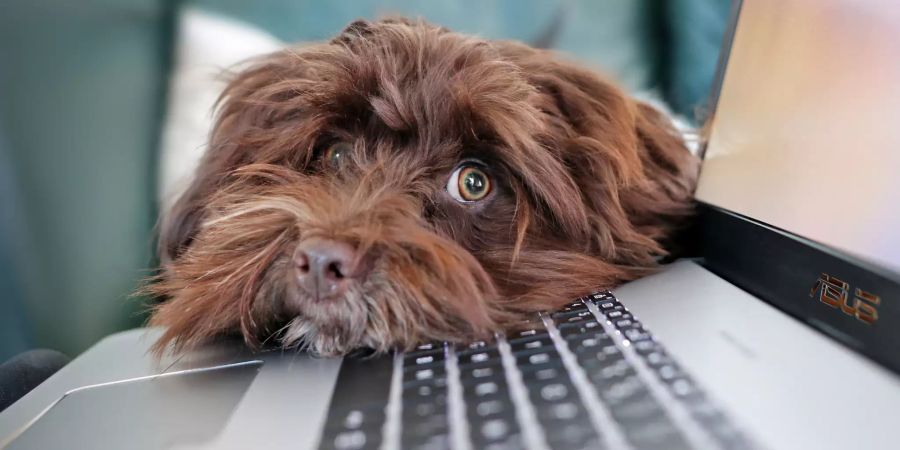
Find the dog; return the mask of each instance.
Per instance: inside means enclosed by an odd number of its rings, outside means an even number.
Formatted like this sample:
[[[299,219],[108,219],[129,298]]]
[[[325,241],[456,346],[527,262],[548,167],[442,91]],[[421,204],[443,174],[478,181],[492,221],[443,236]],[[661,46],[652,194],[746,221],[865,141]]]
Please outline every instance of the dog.
[[[672,235],[689,221],[699,164],[665,114],[630,97],[597,74],[548,51],[509,41],[487,40],[460,34],[418,20],[355,21],[328,43],[284,50],[259,58],[235,75],[222,95],[206,153],[189,188],[161,221],[159,244],[163,266],[146,290],[165,300],[154,306],[149,324],[165,328],[154,349],[180,352],[225,335],[240,335],[250,348],[280,347],[336,356],[362,347],[384,352],[432,340],[458,342],[484,339],[599,288],[609,288],[655,271]]]

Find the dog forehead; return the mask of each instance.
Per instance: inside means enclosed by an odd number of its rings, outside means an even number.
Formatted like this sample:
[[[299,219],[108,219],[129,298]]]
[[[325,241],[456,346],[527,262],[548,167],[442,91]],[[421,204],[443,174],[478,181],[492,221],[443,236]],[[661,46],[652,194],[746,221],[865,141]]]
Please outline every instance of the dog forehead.
[[[536,89],[528,83],[517,66],[503,58],[490,42],[425,25],[385,24],[374,28],[365,38],[353,41],[352,45],[344,45],[344,50],[352,54],[352,66],[343,71],[343,80],[330,79],[339,85],[332,91],[342,98],[331,105],[343,109],[340,116],[361,120],[360,115],[368,115],[369,121],[390,131],[412,136],[426,146],[453,141],[468,142],[501,137],[498,127],[509,127],[510,123],[533,124],[539,112],[535,106]],[[533,131],[532,127],[520,131],[527,133]]]
[[[423,24],[377,24],[356,38],[331,44],[327,47],[305,55],[313,61],[315,70],[305,71],[310,78],[305,86],[314,116],[334,117],[333,127],[344,129],[367,141],[367,149],[373,143],[401,143],[402,151],[396,153],[401,160],[414,161],[438,171],[458,162],[460,157],[483,151],[490,152],[491,160],[499,162],[532,188],[536,197],[578,196],[559,157],[558,136],[546,111],[547,94],[529,81],[533,79],[503,50],[505,44],[458,34]],[[549,189],[542,185],[550,183],[554,188]],[[563,180],[545,183],[540,180]]]

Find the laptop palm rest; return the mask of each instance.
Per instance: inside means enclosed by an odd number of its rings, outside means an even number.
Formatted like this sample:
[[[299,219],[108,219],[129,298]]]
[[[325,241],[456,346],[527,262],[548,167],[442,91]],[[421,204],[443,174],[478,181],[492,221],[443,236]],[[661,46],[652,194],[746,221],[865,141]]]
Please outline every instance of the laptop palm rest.
[[[70,391],[39,416],[9,444],[8,449],[64,448],[77,449],[125,448],[134,449],[191,448],[212,440],[221,432],[262,366],[262,361],[251,361],[234,364],[176,372],[90,386]]]

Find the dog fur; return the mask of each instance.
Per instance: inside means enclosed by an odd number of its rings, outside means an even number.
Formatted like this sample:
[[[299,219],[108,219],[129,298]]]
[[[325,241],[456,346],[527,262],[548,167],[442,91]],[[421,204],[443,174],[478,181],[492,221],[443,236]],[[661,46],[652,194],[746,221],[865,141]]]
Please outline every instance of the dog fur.
[[[514,42],[481,40],[421,22],[393,19],[376,22],[355,21],[330,43],[275,52],[236,74],[222,96],[207,152],[191,186],[161,222],[160,250],[164,268],[146,289],[165,300],[155,306],[150,323],[166,327],[155,349],[180,351],[224,335],[239,334],[250,347],[302,348],[330,356],[366,346],[383,352],[430,340],[463,341],[489,337],[494,330],[513,328],[537,311],[551,310],[594,289],[609,288],[652,272],[672,233],[690,217],[698,164],[664,114],[631,98],[603,78],[553,53]],[[350,244],[367,267],[365,276],[356,277],[340,300],[316,301],[297,287],[292,254],[301,240],[320,236]],[[484,201],[457,203],[445,189],[448,177],[462,161],[480,163],[494,186]],[[323,162],[323,148],[340,141],[353,148],[337,168]]]

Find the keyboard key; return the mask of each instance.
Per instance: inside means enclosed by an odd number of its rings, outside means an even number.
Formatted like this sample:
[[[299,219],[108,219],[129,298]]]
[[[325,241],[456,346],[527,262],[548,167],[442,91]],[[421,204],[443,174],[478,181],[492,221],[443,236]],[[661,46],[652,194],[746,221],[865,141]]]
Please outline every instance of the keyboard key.
[[[385,418],[385,405],[381,404],[366,405],[347,411],[342,418],[334,417],[335,420],[326,424],[325,430],[334,434],[343,431],[360,429],[368,432],[370,431],[379,432],[383,426]]]
[[[505,377],[503,371],[502,365],[474,365],[464,369],[460,368],[460,378],[463,384],[474,382],[478,382],[482,380],[495,379],[504,379]]]
[[[617,302],[611,301],[601,301],[598,305],[599,309],[602,311],[609,311],[613,310],[614,307],[617,306]]]
[[[626,313],[628,310],[624,306],[617,302],[604,301],[597,304],[599,311],[602,315],[607,316],[610,314],[618,312],[622,314]],[[618,313],[616,316],[620,316]]]
[[[439,360],[428,363],[416,364],[404,364],[403,367],[404,374],[408,374],[410,373],[428,369],[434,369],[438,371],[443,370],[445,366],[444,360]]]
[[[416,351],[431,351],[437,349],[441,349],[443,348],[443,344],[438,342],[432,342],[430,343],[425,343],[418,346],[413,350]]]
[[[408,382],[421,382],[438,379],[445,379],[446,372],[443,364],[439,365],[434,365],[424,368],[419,368],[415,367],[404,370],[403,379],[404,384]]]
[[[579,404],[573,401],[562,401],[537,411],[537,415],[540,419],[556,421],[565,421],[574,419],[586,413],[580,406]]]
[[[642,395],[650,395],[645,383],[638,377],[627,372],[620,374],[617,373],[604,379],[610,382],[601,383],[598,387],[598,393],[603,401],[613,408]]]
[[[568,304],[558,310],[556,314],[578,311],[588,310],[587,304],[580,300],[575,302]]]
[[[415,380],[402,383],[402,389],[405,391],[410,391],[417,390],[422,387],[425,386],[443,388],[447,386],[447,377],[439,377],[435,378],[420,380]]]
[[[448,417],[445,411],[437,411],[428,415],[424,415],[416,413],[403,413],[402,431],[405,436],[417,436],[442,433],[449,430]]]
[[[433,390],[425,395],[421,395],[421,392],[417,391],[407,391],[403,393],[403,407],[415,408],[419,405],[426,403],[430,403],[442,407],[447,404],[447,388],[438,388]]]
[[[449,435],[445,433],[432,435],[426,434],[402,435],[402,448],[406,449],[425,450],[435,450],[450,449]]]
[[[626,377],[632,376],[636,376],[636,372],[627,360],[623,358],[619,358],[612,361],[606,361],[586,371],[589,378],[596,384],[601,385],[605,385],[610,383],[614,383]]]
[[[538,337],[550,336],[549,335],[542,325],[541,326],[512,333],[508,338],[510,344],[517,342],[520,339],[528,339]]]
[[[509,401],[509,387],[504,383],[487,383],[489,384],[479,385],[479,389],[476,391],[473,386],[469,387],[463,391],[463,399],[467,405],[471,405],[492,400],[505,401]]]
[[[456,349],[458,354],[463,353],[469,351],[473,351],[486,350],[492,348],[496,348],[496,343],[492,342],[484,341],[476,341],[465,345],[459,346],[458,345]]]
[[[638,342],[634,343],[633,348],[639,353],[643,355],[656,351],[658,347],[657,343],[651,340],[645,340]]]
[[[648,365],[649,365],[654,369],[669,364],[673,364],[674,362],[668,355],[661,350],[660,350],[646,354],[645,359]]]
[[[601,331],[602,327],[599,322],[593,321],[585,321],[580,323],[567,323],[558,325],[558,329],[562,337],[567,338],[574,335],[581,335],[593,331]]]
[[[486,381],[473,385],[472,390],[475,396],[482,397],[499,393],[501,389],[505,388],[505,385],[499,382],[495,381]]]
[[[500,415],[506,413],[512,413],[512,404],[508,401],[500,399],[492,398],[483,400],[475,401],[471,406],[471,412],[477,417],[483,418],[491,416]]]
[[[479,362],[473,362],[459,365],[460,373],[465,373],[469,371],[472,371],[478,368],[495,368],[498,370],[502,371],[502,362],[501,358],[489,358],[488,360]]]
[[[657,375],[665,382],[670,382],[682,376],[682,372],[673,365],[671,364],[666,364],[656,368]]]
[[[613,295],[613,294],[608,291],[592,293],[589,297],[596,302],[607,301],[612,300],[617,301]]]
[[[666,416],[662,415],[646,421],[631,423],[622,423],[622,429],[627,438],[631,442],[638,448],[675,450],[691,448],[683,435],[670,419]]]
[[[562,311],[551,314],[551,319],[553,319],[555,323],[559,323],[573,317],[589,317],[594,318],[593,313],[589,311],[585,306],[584,308],[572,311]]]
[[[615,416],[618,421],[644,421],[652,419],[656,416],[666,414],[661,405],[649,391],[645,391],[631,397],[628,401],[616,406]]]
[[[409,398],[429,398],[438,395],[445,395],[447,390],[445,382],[440,382],[438,383],[421,384],[408,387],[404,390],[409,393]]]
[[[552,341],[549,337],[535,337],[533,338],[529,338],[521,339],[514,343],[510,344],[512,353],[515,355],[519,355],[523,354],[532,353],[539,350],[544,350],[555,347]]]
[[[612,340],[610,336],[602,331],[597,332],[592,332],[569,336],[566,340],[567,340],[570,349],[574,352],[587,352],[599,350],[609,345],[612,345]]]
[[[551,382],[527,386],[534,399],[544,403],[557,403],[564,400],[569,400],[575,395],[574,388],[568,380],[555,380]]]
[[[579,312],[566,313],[554,319],[555,324],[559,326],[566,324],[576,324],[584,322],[596,322],[596,317],[588,310]]]
[[[580,420],[576,421],[567,421],[546,426],[545,434],[549,447],[554,448],[572,448],[576,449],[599,448],[603,448],[598,436],[593,428],[592,424],[586,420]]]
[[[502,440],[508,436],[512,428],[510,422],[505,419],[498,418],[486,421],[481,424],[479,428],[482,437],[486,440],[491,441]]]
[[[443,343],[426,343],[416,347],[411,351],[405,353],[404,356],[406,358],[412,357],[414,358],[421,355],[435,354],[444,352],[444,347]]]
[[[639,341],[651,339],[650,334],[646,332],[641,328],[631,328],[633,329],[624,330],[623,333],[626,339],[627,339],[633,343]]]
[[[491,450],[518,450],[525,447],[519,430],[514,421],[503,421],[508,427],[505,433],[493,433],[491,428],[477,430],[473,429],[473,447],[478,449]]]
[[[562,362],[558,354],[554,348],[552,351],[542,351],[524,355],[516,356],[517,366],[520,371],[524,372],[541,369],[549,367],[562,367]]]
[[[678,397],[683,398],[687,398],[698,394],[700,392],[691,381],[685,378],[680,378],[675,380],[670,384],[670,388],[673,393]]]
[[[522,372],[522,378],[525,383],[531,383],[535,381],[548,381],[560,379],[567,379],[568,375],[563,365],[558,366],[552,366],[529,371]]]
[[[445,353],[442,348],[438,350],[432,350],[423,352],[419,352],[415,354],[408,354],[404,356],[404,367],[407,368],[413,366],[423,366],[444,361]]]
[[[442,413],[444,409],[444,402],[421,402],[417,403],[408,403],[404,405],[403,416],[408,419],[413,420],[422,417],[427,417],[438,413]]]
[[[613,343],[608,343],[600,347],[581,347],[575,350],[576,357],[580,365],[588,372],[593,372],[604,368],[612,364],[617,364],[624,361],[624,356],[618,348]]]
[[[500,355],[498,350],[494,349],[491,349],[482,351],[481,350],[464,353],[458,356],[458,363],[461,367],[470,365],[471,364],[484,363],[492,361],[500,361]]]
[[[337,450],[353,450],[369,448],[378,448],[376,447],[372,447],[369,441],[372,438],[363,431],[359,430],[348,430],[339,433],[334,437],[333,448]],[[366,444],[370,444],[368,448]]]

